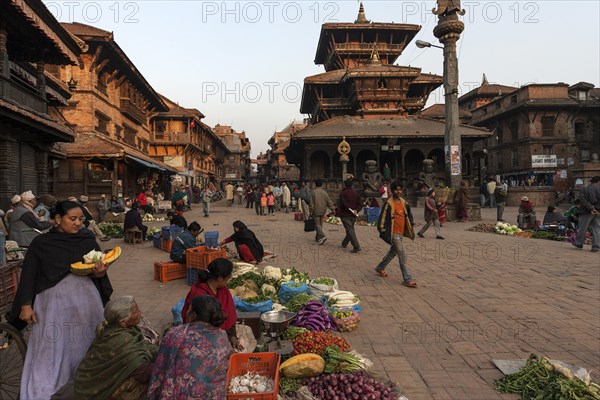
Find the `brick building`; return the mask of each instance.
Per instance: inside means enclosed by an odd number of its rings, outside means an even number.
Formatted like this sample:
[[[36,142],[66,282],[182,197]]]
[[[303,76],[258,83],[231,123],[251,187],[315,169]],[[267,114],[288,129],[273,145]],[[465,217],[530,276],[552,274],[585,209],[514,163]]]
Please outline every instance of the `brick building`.
[[[74,133],[64,122],[59,109],[67,104],[70,94],[66,85],[48,74],[47,65],[76,65],[81,52],[79,46],[39,0],[0,1],[0,208],[5,209],[10,203],[10,198],[16,193],[31,190],[37,195],[55,192],[49,177],[52,165],[65,156],[64,152],[55,145],[59,142],[70,142],[74,140]]]
[[[223,173],[223,166],[226,158],[229,154],[229,149],[214,133],[210,127],[202,122],[204,115],[197,109],[181,107],[176,103],[163,96],[161,96],[170,111],[154,114],[150,120],[150,127],[151,133],[149,151],[150,156],[169,165],[178,171],[176,182],[180,184],[199,185],[203,186],[212,180],[219,180]]]
[[[480,102],[470,111],[471,115],[469,123],[473,125],[487,128],[494,133],[479,144],[482,175],[499,175],[516,184],[521,181],[537,185],[555,186],[558,190],[563,191],[576,184],[570,171],[591,160],[594,153],[600,155],[600,90],[594,89],[594,85],[583,82],[570,86],[565,83],[541,84],[531,84],[512,91],[506,91],[485,102]],[[463,96],[459,102],[468,108],[470,103]]]
[[[63,23],[63,27],[76,37],[83,51],[78,66],[63,67],[52,71],[62,82],[68,82],[73,95],[64,111],[64,117],[77,132],[75,143],[65,145],[68,160],[59,163],[54,172],[55,190],[63,196],[77,196],[85,192],[92,200],[98,199],[101,194],[113,195],[134,196],[143,188],[170,193],[170,177],[178,170],[148,156],[150,141],[150,129],[147,117],[152,113],[169,111],[166,105],[115,41],[112,33],[90,26],[78,23]]]
[[[292,136],[303,129],[307,126],[307,121],[291,121],[283,130],[274,133],[268,142],[270,148],[267,152],[267,164],[264,169],[267,176],[263,177],[268,181],[296,181],[300,179],[300,171],[296,165],[288,163],[285,154],[285,150],[289,145]]]
[[[244,131],[239,133],[230,126],[217,124],[213,129],[214,134],[225,144],[229,152],[224,161],[222,178],[224,182],[227,181],[238,182],[245,181],[249,178],[250,166],[250,158],[251,144]]]

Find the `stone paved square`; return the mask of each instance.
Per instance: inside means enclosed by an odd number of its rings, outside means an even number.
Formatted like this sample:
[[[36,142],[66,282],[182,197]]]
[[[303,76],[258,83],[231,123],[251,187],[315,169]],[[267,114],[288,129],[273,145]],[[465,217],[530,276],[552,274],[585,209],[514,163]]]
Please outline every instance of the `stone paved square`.
[[[590,252],[589,245],[580,251],[567,243],[465,231],[477,222],[446,223],[441,231],[447,240],[435,240],[433,232],[426,232],[426,238],[405,242],[410,271],[419,286],[415,290],[403,286],[397,259],[388,265],[389,278],[380,278],[373,270],[389,247],[379,238],[375,227],[358,225],[356,229],[363,251],[355,255],[340,246],[344,233],[342,226],[324,224],[328,240],[323,246],[316,245],[313,233],[304,233],[302,223],[294,221],[292,213],[278,213],[274,216],[257,216],[254,211],[237,206],[228,209],[222,202],[214,204],[209,218],[202,218],[199,205],[185,215],[188,222],[196,220],[208,231],[218,230],[221,240],[232,233],[231,223],[238,219],[246,223],[268,249],[279,256],[266,264],[281,267],[295,267],[314,276],[335,276],[341,288],[357,293],[362,299],[361,323],[356,331],[344,334],[353,348],[369,357],[380,372],[399,384],[409,400],[448,399],[517,399],[518,396],[498,394],[492,383],[503,375],[492,363],[492,359],[527,358],[532,351],[589,369],[596,380],[600,366],[600,254]],[[108,271],[117,295],[134,295],[149,321],[159,330],[172,320],[170,308],[189,291],[185,279],[164,283],[153,280],[153,262],[168,260],[168,254],[152,247],[151,241],[140,245],[130,245],[114,240],[102,244],[107,248],[119,244],[123,249],[123,257]],[[482,222],[495,223],[495,209],[482,209]],[[506,208],[506,221],[516,222],[516,208]],[[423,210],[416,207],[413,211],[416,223],[423,223]],[[166,223],[157,222],[150,225],[159,227]]]

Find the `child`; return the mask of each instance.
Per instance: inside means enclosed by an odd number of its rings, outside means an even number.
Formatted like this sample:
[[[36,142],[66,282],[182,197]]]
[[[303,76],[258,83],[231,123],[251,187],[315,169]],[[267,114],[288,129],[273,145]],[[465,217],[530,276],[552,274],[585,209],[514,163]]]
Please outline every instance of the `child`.
[[[268,211],[269,215],[274,215],[274,209],[275,201],[275,197],[273,192],[271,192],[267,195],[267,199]]]
[[[446,207],[445,203],[442,203],[438,202],[437,204],[438,216],[440,224],[440,226],[441,228],[446,221]]]
[[[261,213],[261,215],[267,215],[267,197],[265,193],[263,192],[260,199]]]

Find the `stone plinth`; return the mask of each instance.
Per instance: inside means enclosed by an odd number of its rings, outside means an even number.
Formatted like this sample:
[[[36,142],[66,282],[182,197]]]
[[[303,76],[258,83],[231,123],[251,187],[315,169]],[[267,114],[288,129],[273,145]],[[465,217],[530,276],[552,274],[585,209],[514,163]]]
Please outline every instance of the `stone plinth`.
[[[544,186],[540,187],[532,186],[526,187],[517,187],[515,188],[509,187],[507,197],[506,206],[513,207],[518,207],[523,196],[527,196],[531,202],[532,202],[537,206],[536,210],[539,212],[549,205],[555,205],[555,191],[553,187],[548,187]]]
[[[468,221],[482,221],[481,214],[481,208],[479,204],[473,203],[468,203]],[[446,217],[447,221],[457,221],[456,212],[456,205],[446,205]]]

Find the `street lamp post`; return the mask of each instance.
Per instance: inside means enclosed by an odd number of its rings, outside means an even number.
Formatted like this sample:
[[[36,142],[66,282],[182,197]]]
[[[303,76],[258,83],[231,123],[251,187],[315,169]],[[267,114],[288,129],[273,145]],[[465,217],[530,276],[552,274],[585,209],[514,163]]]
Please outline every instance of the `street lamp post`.
[[[444,138],[445,150],[446,182],[449,187],[458,188],[462,179],[461,168],[461,137],[459,129],[458,90],[458,62],[456,52],[456,43],[464,29],[464,23],[458,19],[458,15],[464,15],[465,11],[461,9],[460,0],[437,0],[437,9],[433,8],[432,13],[438,16],[438,23],[433,31],[435,37],[443,44],[444,64],[443,70],[445,105],[445,134]],[[418,40],[416,44],[419,48],[428,47],[442,47]]]

